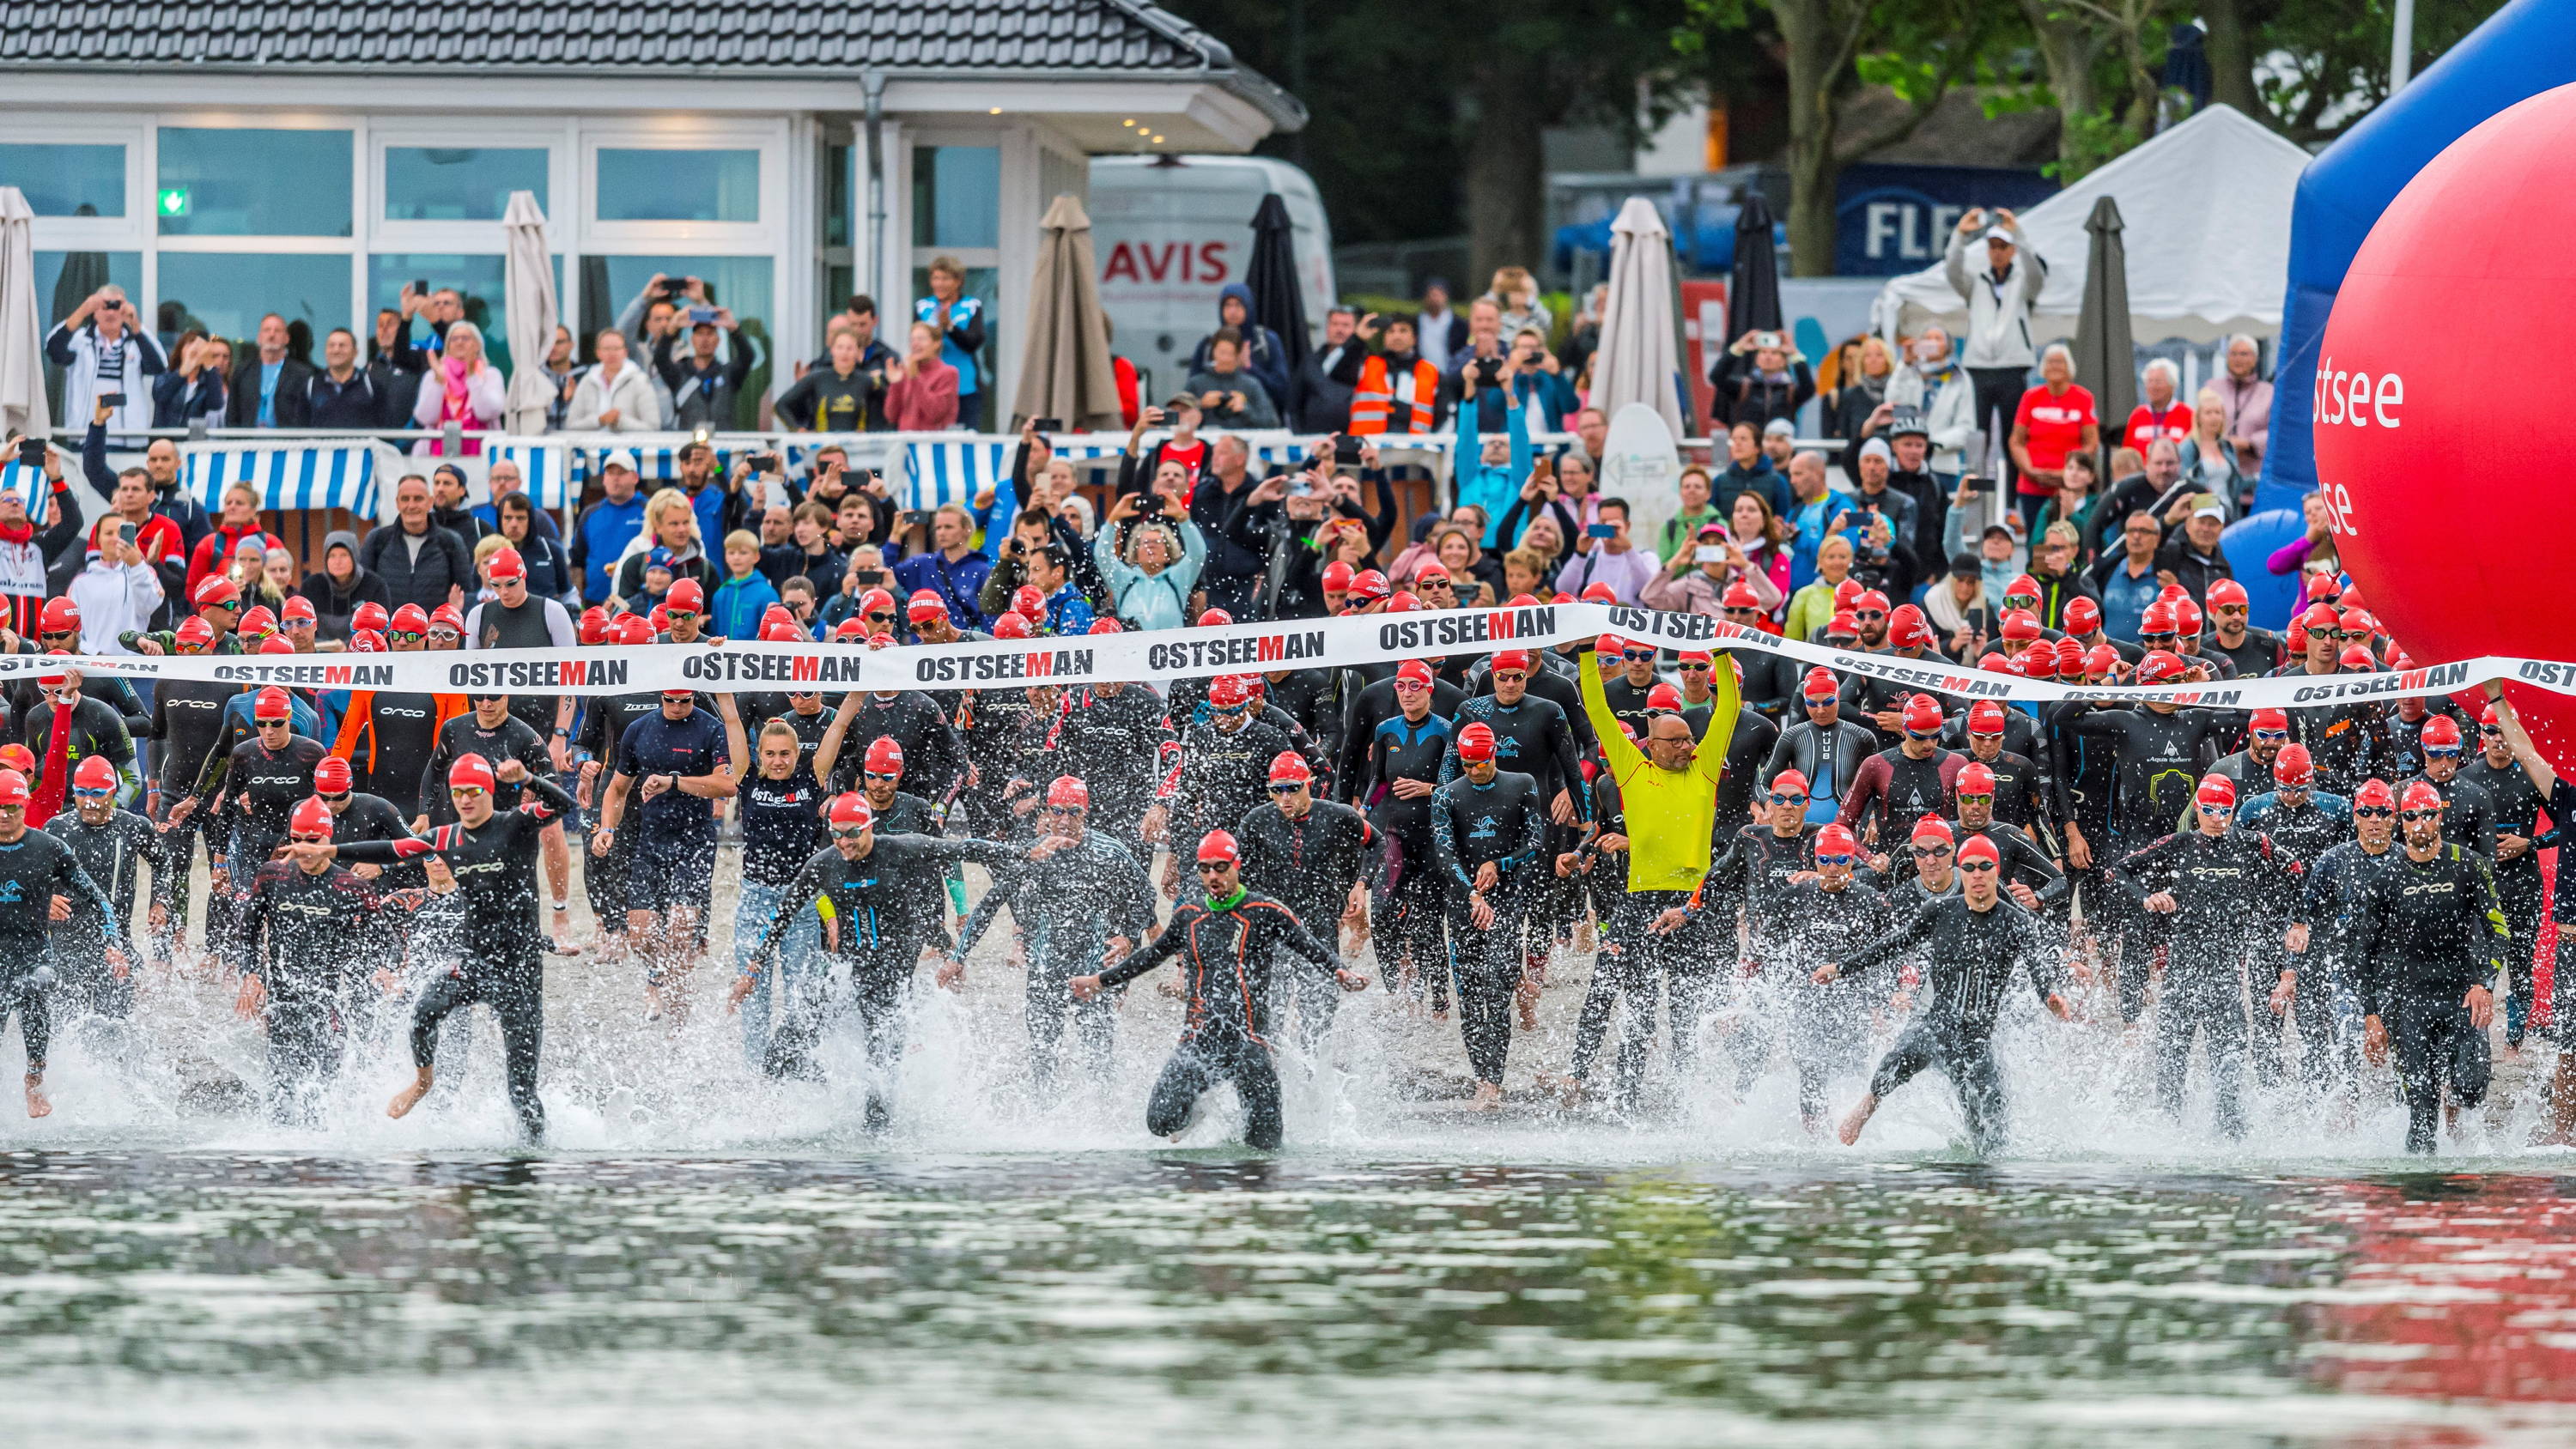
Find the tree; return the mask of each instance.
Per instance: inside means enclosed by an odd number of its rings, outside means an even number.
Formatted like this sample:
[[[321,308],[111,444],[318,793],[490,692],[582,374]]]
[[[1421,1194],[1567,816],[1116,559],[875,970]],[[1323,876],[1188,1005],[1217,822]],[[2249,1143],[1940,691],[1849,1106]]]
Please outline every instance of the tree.
[[[1793,183],[1788,230],[1795,268],[1800,275],[1830,275],[1835,247],[1835,188],[1841,167],[1914,134],[1952,86],[1989,73],[1984,53],[2001,36],[2001,8],[1968,0],[1762,0],[1758,13],[1750,0],[1692,0],[1695,26],[1675,38],[1684,51],[1699,51],[1752,35],[1766,18],[1787,82],[1789,129],[1787,166]],[[1841,134],[1842,103],[1865,83],[1886,86],[1908,105],[1893,118],[1854,135]]]

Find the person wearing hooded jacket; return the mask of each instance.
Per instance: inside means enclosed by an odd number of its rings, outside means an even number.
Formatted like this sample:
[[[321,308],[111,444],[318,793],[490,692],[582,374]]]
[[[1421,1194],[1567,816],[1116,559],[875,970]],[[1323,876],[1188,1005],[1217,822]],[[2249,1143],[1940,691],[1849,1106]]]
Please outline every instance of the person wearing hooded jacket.
[[[345,640],[350,634],[352,617],[359,606],[371,602],[391,611],[394,604],[386,581],[360,564],[358,536],[349,530],[334,530],[326,534],[323,568],[306,574],[296,592],[314,605],[321,637]],[[332,567],[334,551],[347,552],[347,572],[337,574]]]
[[[1291,377],[1286,350],[1277,332],[1253,320],[1251,291],[1242,283],[1228,283],[1220,289],[1218,327],[1198,342],[1193,350],[1188,371],[1192,374],[1210,373],[1211,350],[1217,332],[1230,327],[1236,329],[1244,341],[1239,367],[1259,379],[1278,408],[1285,409],[1291,398]]]

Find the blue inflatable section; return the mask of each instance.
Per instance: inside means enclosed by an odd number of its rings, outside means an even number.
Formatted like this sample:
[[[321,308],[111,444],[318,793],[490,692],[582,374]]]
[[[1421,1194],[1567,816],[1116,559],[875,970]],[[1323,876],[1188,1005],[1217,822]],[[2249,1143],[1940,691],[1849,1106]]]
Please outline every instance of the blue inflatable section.
[[[2253,626],[2277,631],[2284,629],[2303,599],[2303,580],[2298,573],[2276,576],[2267,571],[2270,554],[2304,536],[2306,525],[2303,509],[2292,507],[2249,514],[2228,527],[2222,535],[2221,549],[2237,582],[2244,586],[2249,596],[2249,619]]]
[[[2576,5],[2563,0],[2513,0],[2310,163],[2299,185],[2293,214],[2288,283],[2277,353],[2270,444],[2256,501],[2257,510],[2292,509],[2316,481],[2310,430],[2318,346],[2342,279],[2370,230],[2396,195],[2433,157],[2481,122],[2516,103],[2576,80]]]

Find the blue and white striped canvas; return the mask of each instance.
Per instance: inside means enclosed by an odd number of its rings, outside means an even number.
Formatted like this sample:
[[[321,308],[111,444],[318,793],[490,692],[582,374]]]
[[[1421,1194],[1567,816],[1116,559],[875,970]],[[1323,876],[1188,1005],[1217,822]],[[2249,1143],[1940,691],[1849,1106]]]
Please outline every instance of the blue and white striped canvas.
[[[571,504],[578,495],[576,451],[565,443],[516,439],[488,441],[484,453],[487,463],[507,459],[519,467],[527,495],[539,509],[553,511]]]
[[[980,438],[962,441],[927,441],[908,444],[900,455],[902,475],[887,481],[907,509],[932,509],[948,503],[971,504],[978,493],[988,486],[997,486],[1008,470],[1012,441]]]
[[[12,456],[0,469],[0,491],[18,497],[26,507],[28,518],[39,527],[43,527],[51,495],[51,483],[41,468],[26,466]]]
[[[366,520],[377,517],[380,443],[356,442],[294,445],[216,446],[187,450],[183,462],[185,487],[211,511],[219,510],[222,490],[236,483],[246,483],[259,493],[263,510],[344,509]]]

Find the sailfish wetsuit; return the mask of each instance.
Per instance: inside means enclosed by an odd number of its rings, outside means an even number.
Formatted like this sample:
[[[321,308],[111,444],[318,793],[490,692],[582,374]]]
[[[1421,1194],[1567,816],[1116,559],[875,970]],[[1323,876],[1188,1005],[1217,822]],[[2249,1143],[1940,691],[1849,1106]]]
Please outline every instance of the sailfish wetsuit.
[[[1158,1137],[1182,1132],[1199,1097],[1222,1080],[1232,1080],[1246,1112],[1245,1142],[1263,1150],[1278,1148],[1284,1135],[1279,1083],[1268,1045],[1272,973],[1276,956],[1283,950],[1329,975],[1342,969],[1331,946],[1313,936],[1281,902],[1239,888],[1228,898],[1181,904],[1157,941],[1098,974],[1104,989],[1135,980],[1168,959],[1178,958],[1183,970],[1187,1011],[1179,1045],[1160,1075],[1149,1099],[1146,1128]]]

